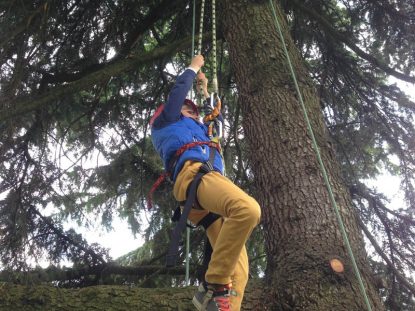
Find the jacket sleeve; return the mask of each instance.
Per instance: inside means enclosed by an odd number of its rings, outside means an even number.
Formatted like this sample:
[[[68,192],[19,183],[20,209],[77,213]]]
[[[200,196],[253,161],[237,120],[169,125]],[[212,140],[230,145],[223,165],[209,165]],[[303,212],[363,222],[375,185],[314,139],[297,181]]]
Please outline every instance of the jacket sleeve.
[[[196,74],[192,69],[186,69],[177,79],[174,86],[171,90],[169,94],[167,102],[164,107],[163,111],[158,118],[154,121],[154,125],[157,129],[165,126],[180,119],[181,111],[182,106],[191,87]]]

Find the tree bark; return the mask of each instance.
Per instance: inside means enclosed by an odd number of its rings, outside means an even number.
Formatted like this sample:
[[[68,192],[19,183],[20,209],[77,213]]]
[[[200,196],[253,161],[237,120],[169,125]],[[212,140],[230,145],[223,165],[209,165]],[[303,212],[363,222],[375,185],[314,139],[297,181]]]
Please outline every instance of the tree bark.
[[[195,309],[191,301],[196,288],[194,287],[178,288],[137,288],[125,286],[96,286],[74,289],[66,289],[43,285],[31,286],[12,285],[3,282],[0,286],[0,311],[56,311],[87,311],[91,310],[104,311],[125,311],[129,310],[142,311],[194,311]],[[260,297],[261,285],[256,284],[247,288],[246,296],[244,298],[244,306],[241,310],[256,310],[260,311],[265,310],[256,308],[260,303]]]
[[[271,290],[268,299],[272,306],[269,310],[304,310],[313,311],[336,310],[361,311],[367,308],[341,234],[316,157],[294,86],[282,45],[275,26],[269,1],[248,1],[224,0],[221,9],[225,38],[229,45],[231,60],[239,90],[243,119],[244,132],[250,147],[249,155],[255,179],[255,186],[258,190],[257,198],[263,210],[262,222],[265,233],[268,262],[267,275]],[[372,306],[372,310],[384,310],[373,283],[362,236],[347,188],[343,185],[338,164],[327,133],[315,90],[307,72],[305,64],[289,36],[289,30],[284,16],[279,10],[278,17],[281,21],[286,42],[302,93],[338,205]],[[344,272],[334,272],[329,263],[334,257],[344,264]]]
[[[141,266],[122,266],[110,263],[89,267],[90,266],[74,268],[60,268],[51,266],[44,269],[38,268],[28,272],[0,271],[0,282],[20,283],[23,280],[30,280],[31,284],[50,283],[56,284],[60,281],[74,281],[85,278],[90,276],[95,277],[99,276],[101,278],[113,275],[131,276],[136,278],[140,278],[156,274],[161,275],[167,274],[173,276],[179,275],[182,276],[185,274],[185,268],[181,266],[172,268],[167,268],[164,266],[151,265]],[[195,273],[196,269],[190,272]]]

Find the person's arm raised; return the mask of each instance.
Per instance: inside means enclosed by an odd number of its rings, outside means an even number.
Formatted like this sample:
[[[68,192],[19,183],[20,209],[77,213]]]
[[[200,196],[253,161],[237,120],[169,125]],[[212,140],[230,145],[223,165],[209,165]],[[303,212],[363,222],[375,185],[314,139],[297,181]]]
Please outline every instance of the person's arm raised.
[[[196,55],[192,60],[188,68],[178,77],[174,86],[169,94],[168,100],[164,108],[163,115],[164,119],[168,122],[172,122],[176,121],[180,118],[181,110],[182,106],[191,87],[196,74],[201,68],[204,64],[204,59],[202,55]]]

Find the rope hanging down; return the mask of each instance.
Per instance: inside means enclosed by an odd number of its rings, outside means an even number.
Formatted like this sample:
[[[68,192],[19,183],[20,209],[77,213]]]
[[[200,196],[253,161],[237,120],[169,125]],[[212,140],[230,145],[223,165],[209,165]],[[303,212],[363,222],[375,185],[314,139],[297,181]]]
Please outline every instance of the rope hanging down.
[[[212,0],[212,69],[212,87],[213,91],[210,98],[210,105],[212,109],[212,114],[204,117],[204,123],[210,123],[209,128],[209,137],[212,138],[212,133],[213,123],[215,123],[217,131],[215,139],[220,139],[223,134],[222,124],[220,122],[216,122],[216,118],[220,113],[221,105],[221,101],[218,95],[218,91],[219,89],[218,85],[217,68],[217,53],[216,20],[216,1]],[[200,17],[199,26],[198,45],[195,54],[202,54],[202,44],[204,21],[205,4],[205,0],[201,0]],[[195,0],[193,3],[193,21],[192,44],[192,52],[194,49],[194,45],[195,37],[194,39],[195,15]],[[198,103],[201,108],[203,101],[203,91],[201,86],[199,94]],[[216,100],[216,107],[214,104]],[[194,94],[192,92],[191,96]]]
[[[330,182],[317,144],[311,124],[299,86],[287,48],[276,11],[272,0],[269,0],[271,6],[276,28],[279,34],[280,38],[287,61],[295,87],[307,125],[308,132],[312,140],[314,150],[315,150],[320,169],[322,173],[329,195],[330,200],[334,209],[343,239],[349,255],[351,259],[353,268],[359,283],[359,286],[364,298],[368,311],[373,311],[372,310],[361,275],[357,266],[356,260],[352,250],[342,217],[338,208]]]
[[[212,0],[212,30],[213,52],[213,83],[214,91],[217,95],[218,89],[217,73],[216,48],[216,9],[215,0]],[[185,275],[185,279],[186,285],[189,285],[190,256],[190,229],[191,228],[187,227],[186,234],[186,238]],[[204,15],[205,0],[202,0],[201,5],[201,12],[199,26],[198,48],[195,54],[201,54],[202,52],[203,23]],[[193,0],[193,7],[192,30],[192,55],[195,50],[195,35],[196,13],[196,0]],[[220,111],[220,104],[214,109]],[[191,90],[191,98],[193,98],[193,90]],[[211,133],[212,128],[210,125],[209,130]],[[213,117],[216,117],[218,113]]]
[[[202,0],[201,3],[201,9],[199,27],[198,45],[197,49],[196,54],[202,54],[202,46],[203,28],[203,23],[205,3],[205,0]],[[194,42],[194,37],[193,40]],[[194,13],[195,15],[195,12]]]
[[[186,227],[186,236],[185,257],[185,282],[186,286],[190,286],[190,227]],[[195,49],[195,35],[196,13],[196,0],[193,0],[193,6],[192,27],[192,38],[191,55],[192,55]],[[192,87],[190,97],[191,95],[191,99],[193,99],[193,89]]]
[[[217,67],[217,55],[216,34],[216,5],[215,0],[212,0],[212,55],[213,53],[212,59],[213,57],[212,64],[212,72],[213,70],[212,84],[214,93],[218,94],[218,88]]]
[[[218,93],[218,88],[217,67],[217,47],[216,40],[217,42],[216,33],[216,1],[212,0],[212,76],[213,74],[212,81],[213,93]],[[203,36],[204,18],[205,4],[205,0],[201,0],[201,6],[199,26],[198,44],[196,54],[202,54],[202,40]],[[193,19],[195,19],[195,9],[193,12]],[[194,31],[192,35],[193,36],[192,40],[194,43]]]

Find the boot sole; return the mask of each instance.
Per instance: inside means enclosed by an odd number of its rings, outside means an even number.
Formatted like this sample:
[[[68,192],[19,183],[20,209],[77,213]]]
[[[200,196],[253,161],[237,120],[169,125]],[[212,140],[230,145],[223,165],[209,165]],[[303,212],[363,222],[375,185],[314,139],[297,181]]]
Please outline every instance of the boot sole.
[[[198,311],[201,311],[202,309],[202,304],[198,301],[196,297],[193,297],[192,302]]]

